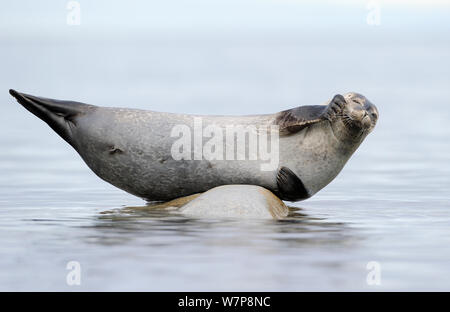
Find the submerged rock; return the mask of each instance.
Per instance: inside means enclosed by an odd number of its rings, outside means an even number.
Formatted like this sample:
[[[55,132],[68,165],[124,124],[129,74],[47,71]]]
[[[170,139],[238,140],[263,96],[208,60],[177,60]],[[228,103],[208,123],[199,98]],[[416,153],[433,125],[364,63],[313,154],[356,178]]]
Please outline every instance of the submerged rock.
[[[271,192],[263,187],[252,185],[226,185],[213,188],[203,193],[179,199],[166,203],[167,207],[171,206],[180,207],[178,210],[184,214],[199,217],[224,217],[239,218],[280,219],[286,217],[289,212],[288,207],[276,196]]]

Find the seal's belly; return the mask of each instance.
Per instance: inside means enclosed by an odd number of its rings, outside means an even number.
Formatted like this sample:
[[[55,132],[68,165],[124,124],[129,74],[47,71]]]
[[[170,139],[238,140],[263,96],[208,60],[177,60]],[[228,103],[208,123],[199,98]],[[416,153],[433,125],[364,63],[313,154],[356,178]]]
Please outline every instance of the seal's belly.
[[[108,182],[126,191],[149,200],[167,200],[206,191],[217,186],[229,184],[246,184],[259,185],[274,190],[275,186],[274,172],[259,172],[258,164],[247,161],[174,160],[169,156],[155,158],[144,154],[138,157],[124,153],[97,159],[85,159],[95,173]]]
[[[272,190],[276,190],[276,166],[271,170],[261,171],[262,160],[248,157],[238,157],[238,149],[235,145],[234,157],[227,158],[227,141],[223,145],[223,159],[212,159],[206,155],[198,155],[198,151],[195,141],[195,125],[192,125],[192,117],[181,117],[177,119],[155,118],[146,119],[144,123],[131,117],[126,123],[121,115],[121,123],[115,123],[111,128],[111,121],[99,126],[98,121],[95,127],[84,126],[79,148],[80,154],[91,169],[100,177],[110,183],[126,191],[149,200],[167,200],[206,191],[214,187],[227,184],[248,184],[259,185]],[[183,149],[189,149],[181,158],[177,149],[181,146],[174,146],[181,138],[180,132],[173,131],[181,125],[181,129],[189,133],[189,144],[184,144]],[[225,129],[226,125],[236,121],[217,118],[217,123],[221,129]],[[206,119],[204,127],[212,124],[211,120]],[[206,142],[199,147],[206,153]],[[245,148],[250,148],[248,139]],[[104,112],[102,118],[106,121]]]

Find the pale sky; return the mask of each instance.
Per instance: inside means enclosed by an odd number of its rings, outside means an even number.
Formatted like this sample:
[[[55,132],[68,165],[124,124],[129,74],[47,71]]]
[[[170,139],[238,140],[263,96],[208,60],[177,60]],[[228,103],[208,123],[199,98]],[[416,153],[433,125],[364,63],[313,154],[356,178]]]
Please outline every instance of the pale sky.
[[[92,34],[119,34],[130,31],[134,34],[145,33],[184,32],[182,33],[246,32],[283,31],[304,32],[310,30],[356,30],[367,26],[366,18],[369,11],[368,3],[379,4],[382,28],[408,32],[427,31],[437,31],[448,32],[450,28],[450,1],[436,0],[384,0],[360,1],[354,0],[332,1],[270,0],[183,0],[145,1],[79,0],[81,11],[81,23],[77,30]],[[0,36],[62,35],[69,31],[66,21],[68,12],[66,6],[69,1],[42,0],[38,1],[28,0],[3,2],[0,14]]]

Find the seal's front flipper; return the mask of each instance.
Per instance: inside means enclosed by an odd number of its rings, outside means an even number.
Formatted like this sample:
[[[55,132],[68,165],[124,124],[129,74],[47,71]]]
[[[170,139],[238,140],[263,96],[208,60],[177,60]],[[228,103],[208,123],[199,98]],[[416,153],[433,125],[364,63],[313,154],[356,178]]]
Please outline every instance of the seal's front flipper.
[[[324,112],[323,117],[330,121],[331,122],[337,116],[342,113],[342,111],[344,108],[346,104],[345,98],[342,95],[339,94],[335,95],[331,101],[327,106],[325,111]]]
[[[292,171],[286,167],[281,167],[278,172],[276,177],[278,189],[277,194],[281,199],[289,201],[296,201],[305,199],[311,196],[308,192],[300,178]]]
[[[296,133],[308,126],[314,124],[323,120],[323,115],[327,107],[328,106],[322,105],[312,105],[310,106],[302,106],[288,110],[278,113],[276,117],[275,124],[279,126],[280,135],[287,135]]]
[[[280,135],[287,135],[296,133],[305,128],[313,124],[326,120],[332,121],[337,116],[341,113],[346,103],[345,99],[342,95],[336,94],[328,105],[316,105],[302,106],[278,113],[276,117],[275,124],[279,126]]]
[[[82,114],[95,107],[91,105],[70,101],[64,101],[38,97],[18,92],[12,89],[8,91],[17,101],[29,111],[44,121],[67,142],[73,146],[70,131],[70,127],[76,124],[76,116]]]

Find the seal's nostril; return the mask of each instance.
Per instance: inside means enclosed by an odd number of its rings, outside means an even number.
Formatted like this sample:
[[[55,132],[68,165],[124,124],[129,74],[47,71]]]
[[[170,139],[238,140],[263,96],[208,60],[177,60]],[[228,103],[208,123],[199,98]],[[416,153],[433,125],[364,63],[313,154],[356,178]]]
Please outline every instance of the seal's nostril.
[[[365,110],[357,109],[355,113],[355,116],[358,118],[362,119],[366,117],[367,116],[367,112]]]

